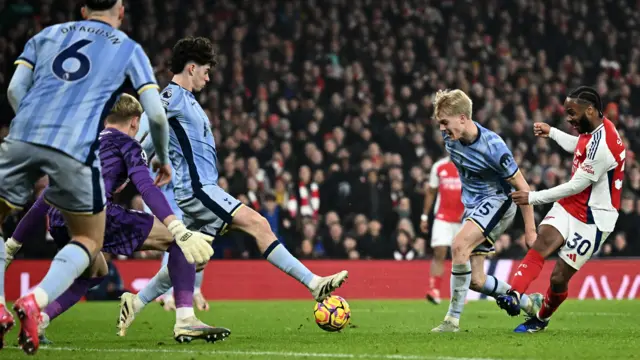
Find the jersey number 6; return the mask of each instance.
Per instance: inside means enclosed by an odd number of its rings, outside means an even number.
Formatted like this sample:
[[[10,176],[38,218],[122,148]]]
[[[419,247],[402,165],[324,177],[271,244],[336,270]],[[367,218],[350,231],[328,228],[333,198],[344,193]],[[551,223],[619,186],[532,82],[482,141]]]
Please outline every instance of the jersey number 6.
[[[76,42],[59,53],[55,58],[52,65],[52,71],[57,77],[64,81],[77,81],[85,77],[89,73],[91,66],[90,60],[86,55],[79,52],[79,50],[93,42],[90,40],[83,39]],[[73,59],[78,63],[74,65],[75,70],[69,71],[64,69],[63,65],[68,59]],[[73,64],[67,64],[68,66]]]

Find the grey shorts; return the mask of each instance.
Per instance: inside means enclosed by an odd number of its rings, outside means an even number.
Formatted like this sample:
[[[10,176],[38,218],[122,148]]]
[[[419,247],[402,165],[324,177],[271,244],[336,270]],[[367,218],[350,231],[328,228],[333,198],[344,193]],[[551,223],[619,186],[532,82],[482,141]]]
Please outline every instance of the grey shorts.
[[[183,221],[188,229],[202,232],[212,236],[223,235],[231,224],[234,216],[238,210],[243,204],[237,199],[227,193],[221,188],[215,185],[207,185],[200,189],[194,189],[194,196],[185,200],[178,200],[177,204],[183,212]]]
[[[44,174],[49,176],[49,186],[45,194],[45,200],[57,208],[66,212],[82,214],[96,214],[104,209],[105,201],[104,187],[98,158],[92,165],[87,165],[61,152],[51,148],[10,139],[6,139],[0,146],[0,199],[13,208],[23,208],[32,194],[34,185]]]
[[[465,209],[464,219],[471,221],[479,227],[485,237],[486,241],[479,245],[473,252],[475,254],[483,254],[490,253],[495,251],[493,245],[497,239],[501,236],[512,223],[517,211],[517,207],[510,198],[506,199],[498,197],[489,197],[480,202],[475,208]]]

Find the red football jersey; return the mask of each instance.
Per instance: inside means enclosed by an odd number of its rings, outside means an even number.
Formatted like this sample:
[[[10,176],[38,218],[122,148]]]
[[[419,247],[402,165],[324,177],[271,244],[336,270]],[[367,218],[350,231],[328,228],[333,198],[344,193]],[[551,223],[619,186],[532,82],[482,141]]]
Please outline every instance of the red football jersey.
[[[431,188],[437,188],[438,192],[434,212],[436,219],[448,222],[460,222],[464,211],[464,206],[461,200],[461,195],[462,187],[458,172],[456,167],[448,156],[438,161],[432,166],[429,184]]]
[[[624,175],[625,159],[626,154],[624,145],[613,123],[604,117],[603,124],[589,134],[580,134],[574,154],[572,173],[572,178],[579,168],[593,183],[580,193],[562,199],[558,202],[566,211],[579,220],[585,223],[595,223],[601,231],[612,232],[618,217]]]

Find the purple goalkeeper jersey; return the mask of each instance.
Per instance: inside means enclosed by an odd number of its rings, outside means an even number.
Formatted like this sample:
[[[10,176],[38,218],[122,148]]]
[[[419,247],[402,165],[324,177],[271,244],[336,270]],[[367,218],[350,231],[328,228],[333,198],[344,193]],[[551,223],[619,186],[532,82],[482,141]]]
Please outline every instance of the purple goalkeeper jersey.
[[[154,216],[143,212],[126,209],[112,202],[113,195],[120,186],[130,180],[134,184],[144,200],[155,216],[162,220],[173,214],[172,210],[162,192],[154,184],[148,170],[146,155],[137,141],[126,134],[112,128],[108,128],[101,132],[99,139],[100,143],[100,156],[107,200],[106,215],[107,219],[103,249],[107,253],[130,256],[133,252],[140,248],[149,234],[154,223]],[[60,247],[70,240],[61,212],[54,208],[50,208],[44,200],[44,192],[28,212],[21,220],[12,236],[16,241],[21,242],[29,238],[29,231],[34,228],[33,224],[43,221],[49,213],[49,230]]]
[[[101,132],[99,137],[100,145],[100,158],[106,196],[108,204],[112,202],[114,194],[118,188],[129,180],[133,183],[152,212],[158,219],[163,220],[173,213],[166,199],[159,189],[154,185],[148,170],[148,164],[146,155],[138,141],[126,134],[114,128],[107,128]],[[50,214],[51,226],[64,226],[63,216],[51,216],[55,209],[51,209]]]
[[[131,178],[134,178],[137,172],[145,172],[146,177],[148,177],[148,163],[146,155],[138,141],[124,133],[112,128],[107,128],[101,132],[99,136],[100,146],[100,152],[99,152],[107,201],[111,201],[116,190]]]

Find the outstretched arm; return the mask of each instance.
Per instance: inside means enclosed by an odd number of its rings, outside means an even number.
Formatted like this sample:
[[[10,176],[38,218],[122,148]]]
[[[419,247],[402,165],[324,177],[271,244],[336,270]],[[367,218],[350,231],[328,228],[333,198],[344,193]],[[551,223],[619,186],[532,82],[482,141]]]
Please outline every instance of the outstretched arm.
[[[552,139],[566,151],[573,154],[578,143],[578,137],[568,134],[556,128],[552,127],[549,133],[549,137]]]
[[[536,238],[536,227],[533,206],[529,205],[521,205],[520,203],[519,207],[523,217],[525,229],[525,239],[528,247],[531,247]],[[513,177],[508,180],[513,187],[518,191],[530,191],[529,185],[524,177],[519,170]]]

